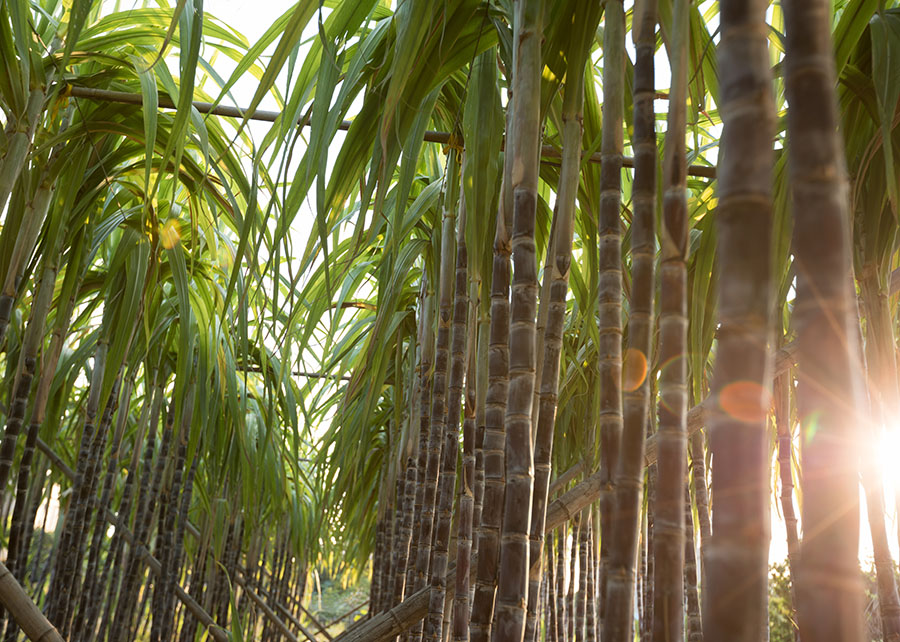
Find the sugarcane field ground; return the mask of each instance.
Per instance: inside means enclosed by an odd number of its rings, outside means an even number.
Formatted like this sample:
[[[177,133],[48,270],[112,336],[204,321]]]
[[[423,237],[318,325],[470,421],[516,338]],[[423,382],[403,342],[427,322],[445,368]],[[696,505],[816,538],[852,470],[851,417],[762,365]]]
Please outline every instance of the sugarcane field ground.
[[[72,0],[0,0],[0,641],[83,642],[900,642],[900,4],[893,0]]]

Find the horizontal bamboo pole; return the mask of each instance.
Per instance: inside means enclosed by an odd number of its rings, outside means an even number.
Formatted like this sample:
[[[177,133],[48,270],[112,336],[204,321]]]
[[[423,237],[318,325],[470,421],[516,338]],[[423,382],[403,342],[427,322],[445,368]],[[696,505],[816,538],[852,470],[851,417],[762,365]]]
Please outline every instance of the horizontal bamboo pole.
[[[386,612],[380,613],[365,621],[345,631],[334,639],[334,642],[385,642],[400,634],[427,615],[429,606],[431,587],[427,586],[408,597],[402,602]],[[454,563],[447,574],[447,586],[455,586],[456,569]]]
[[[325,373],[295,370],[290,372],[292,376],[304,378],[325,379],[348,381],[352,380],[351,376],[347,375],[339,376]],[[254,365],[239,365],[235,367],[237,371],[244,372],[261,373],[262,369],[258,366]]]
[[[198,112],[226,117],[269,122],[275,122],[282,112],[257,109],[248,115],[246,109],[194,100],[192,104]],[[93,100],[141,106],[144,102],[141,94],[100,89],[72,85],[71,96]],[[425,130],[423,137],[423,141],[448,145],[451,141],[451,133],[431,130]],[[700,165],[689,165],[688,174],[693,176],[712,179],[716,177],[716,167]],[[561,150],[551,145],[542,145],[541,154],[543,158],[561,159],[562,155]],[[158,104],[160,108],[175,109],[177,105],[168,97],[160,94]],[[633,168],[635,159],[627,156],[623,158],[623,167]],[[348,131],[353,121],[344,120],[338,126],[339,130]],[[590,162],[601,163],[601,156],[598,151],[590,156]],[[309,126],[309,117],[305,116],[298,120],[300,126]]]
[[[348,611],[338,616],[330,622],[324,625],[326,629],[330,629],[333,626],[339,623],[348,617],[352,615],[370,603],[368,599],[362,603]]]
[[[19,627],[32,642],[65,642],[57,630],[47,619],[36,604],[31,599],[6,566],[0,562],[0,601]]]
[[[287,626],[258,594],[248,588],[245,581],[240,575],[236,575],[234,579],[235,583],[242,587],[245,593],[263,612],[276,626],[282,634],[291,642],[299,642],[299,640]],[[315,638],[303,629],[304,634],[313,642],[315,642]]]
[[[250,595],[254,589],[259,597],[268,599],[270,597],[268,592],[248,578],[248,573],[238,564],[238,570],[241,575],[238,575],[235,581]],[[317,638],[296,618],[284,604],[276,602],[276,609],[288,620],[293,624],[312,642],[317,642]],[[334,639],[328,633],[323,630],[328,640]],[[308,616],[309,614],[300,603],[300,607]],[[251,598],[255,603],[260,604],[257,599]],[[266,609],[270,609],[266,604]],[[315,622],[314,618],[310,618]]]
[[[333,636],[327,632],[328,625],[323,625],[294,595],[287,595],[291,602],[297,606],[309,619],[318,630],[323,633],[328,641],[333,640]],[[236,569],[244,577],[242,578],[244,590],[255,590],[263,597],[268,597],[268,592],[262,589],[259,583],[253,580],[253,574],[240,564],[236,564]],[[276,602],[277,609],[300,628],[302,632],[314,642],[317,641],[315,637],[310,635],[308,631],[290,612],[287,607],[287,603]],[[271,577],[271,572],[267,569],[262,567],[262,572],[267,576]],[[191,525],[197,533],[196,537],[199,537],[199,531]]]
[[[310,620],[317,629],[324,634],[329,641],[333,640],[333,636],[327,631],[327,626],[325,625],[308,610],[302,603],[298,603],[298,605],[302,611]]]
[[[570,482],[575,479],[578,475],[582,473],[584,466],[584,461],[580,460],[555,478],[550,485],[548,489],[548,497],[552,497],[555,493],[566,486]]]

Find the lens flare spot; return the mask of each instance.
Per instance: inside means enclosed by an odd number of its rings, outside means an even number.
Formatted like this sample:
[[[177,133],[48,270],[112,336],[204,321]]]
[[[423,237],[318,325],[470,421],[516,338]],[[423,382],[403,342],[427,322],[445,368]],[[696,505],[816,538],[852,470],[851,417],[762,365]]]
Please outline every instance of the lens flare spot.
[[[801,419],[802,434],[804,441],[804,445],[808,445],[813,441],[820,431],[821,423],[820,419],[822,415],[821,411],[814,411]]]
[[[660,392],[659,401],[660,407],[672,412],[678,412],[684,402],[683,392],[672,391],[666,392],[665,382],[673,382],[684,381],[687,374],[687,366],[689,359],[687,354],[677,355],[662,362],[659,368]]]
[[[747,381],[739,381],[726,385],[721,391],[719,397],[719,404],[723,411],[733,418],[746,423],[755,423],[765,420],[771,403],[770,395],[766,389],[755,382]]]
[[[181,236],[181,228],[177,219],[170,219],[160,228],[160,240],[164,248],[171,250],[180,242]]]
[[[648,364],[646,356],[639,350],[633,348],[629,348],[624,355],[623,364],[623,389],[627,392],[632,392],[638,389],[642,385],[646,378],[648,370]]]

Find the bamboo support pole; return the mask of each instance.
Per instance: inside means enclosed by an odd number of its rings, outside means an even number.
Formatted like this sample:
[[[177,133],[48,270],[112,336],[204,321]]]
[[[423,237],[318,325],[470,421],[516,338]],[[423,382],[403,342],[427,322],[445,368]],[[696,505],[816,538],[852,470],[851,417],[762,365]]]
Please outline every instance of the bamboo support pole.
[[[348,617],[352,615],[364,607],[369,604],[369,600],[365,601],[352,609],[347,611],[325,625],[325,629],[329,629],[333,626],[339,623]]]
[[[275,122],[282,112],[263,110],[256,110],[248,115],[246,109],[206,102],[195,101],[191,104],[199,113],[267,122]],[[71,95],[78,98],[141,106],[143,101],[142,95],[134,93],[107,90],[78,86],[71,86]],[[423,141],[447,145],[451,143],[451,133],[431,130],[425,130],[423,137]],[[688,174],[696,177],[712,179],[716,177],[716,168],[712,166],[692,165],[688,167]],[[542,158],[561,159],[562,154],[561,150],[551,145],[542,145],[541,150]],[[158,101],[159,108],[176,109],[175,103],[168,96],[160,95]],[[353,121],[344,120],[337,126],[340,131],[348,131]],[[631,157],[623,157],[623,167],[633,168],[635,160]],[[590,155],[589,162],[600,163],[601,156],[599,152]],[[309,116],[304,116],[297,123],[306,127],[309,123]]]
[[[286,638],[291,642],[299,642],[299,640],[287,626],[259,595],[255,592],[247,587],[245,580],[240,575],[236,575],[234,579],[236,583],[244,589],[244,593],[257,605],[282,634]],[[316,640],[304,627],[300,626],[302,632],[313,642]]]
[[[332,635],[328,633],[327,626],[323,624],[307,609],[300,602],[298,605],[302,611],[309,619],[317,629],[323,633],[329,641],[334,639]]]
[[[428,614],[431,587],[427,586],[412,594],[402,602],[388,611],[381,613],[344,632],[335,638],[335,642],[384,642],[398,635],[423,618]],[[447,573],[446,580],[447,585],[455,585],[456,570],[454,563]]]
[[[285,619],[289,621],[297,627],[311,642],[317,642],[316,638],[284,605],[279,602],[276,602],[276,607],[277,609]],[[334,639],[326,633],[325,633],[329,640]]]
[[[331,625],[324,625],[298,600],[290,595],[286,596],[294,603],[320,632],[324,634],[328,641],[334,640],[332,635],[328,633],[327,628]],[[248,579],[252,574],[247,571],[240,563],[235,568]],[[278,609],[284,613],[289,612],[285,604],[277,603]],[[254,587],[263,597],[267,597],[267,592],[257,585]],[[287,617],[302,628],[302,627],[291,614]],[[199,538],[199,532],[193,525],[188,524],[189,531],[192,527]],[[268,569],[263,568],[262,571],[266,576],[272,576]],[[245,590],[248,590],[244,583]]]
[[[312,642],[317,642],[317,638],[294,616],[284,604],[276,601],[276,609],[288,620],[293,624]],[[246,571],[241,565],[237,565],[237,569],[244,577],[238,576],[235,580],[255,603],[260,604],[255,596],[251,595],[252,591],[247,578],[249,574]],[[333,638],[325,629],[321,623],[305,609],[302,604],[296,603],[300,608],[310,619],[314,624],[326,637],[330,642]],[[252,588],[257,592],[259,597],[265,598],[269,598],[269,593],[258,586]]]
[[[572,466],[557,476],[551,483],[548,489],[548,497],[552,497],[557,492],[583,472],[584,465],[584,461],[580,460]]]
[[[28,638],[34,642],[65,642],[57,630],[47,619],[38,607],[27,594],[6,566],[0,562],[0,602]]]
[[[345,381],[350,381],[352,377],[349,375],[339,376],[326,373],[295,370],[291,371],[291,375],[296,377],[318,379],[327,379]],[[262,371],[260,367],[255,365],[237,365],[236,370],[243,372],[261,373]]]

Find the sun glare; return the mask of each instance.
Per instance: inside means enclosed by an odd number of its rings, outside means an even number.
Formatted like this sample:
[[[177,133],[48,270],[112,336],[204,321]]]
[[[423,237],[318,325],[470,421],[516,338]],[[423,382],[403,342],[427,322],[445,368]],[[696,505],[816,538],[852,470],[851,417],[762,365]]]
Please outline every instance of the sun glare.
[[[874,455],[875,462],[878,466],[881,472],[884,484],[885,494],[893,494],[900,485],[900,466],[897,462],[896,455],[900,450],[900,419],[888,424],[881,432],[876,442],[876,451]]]

